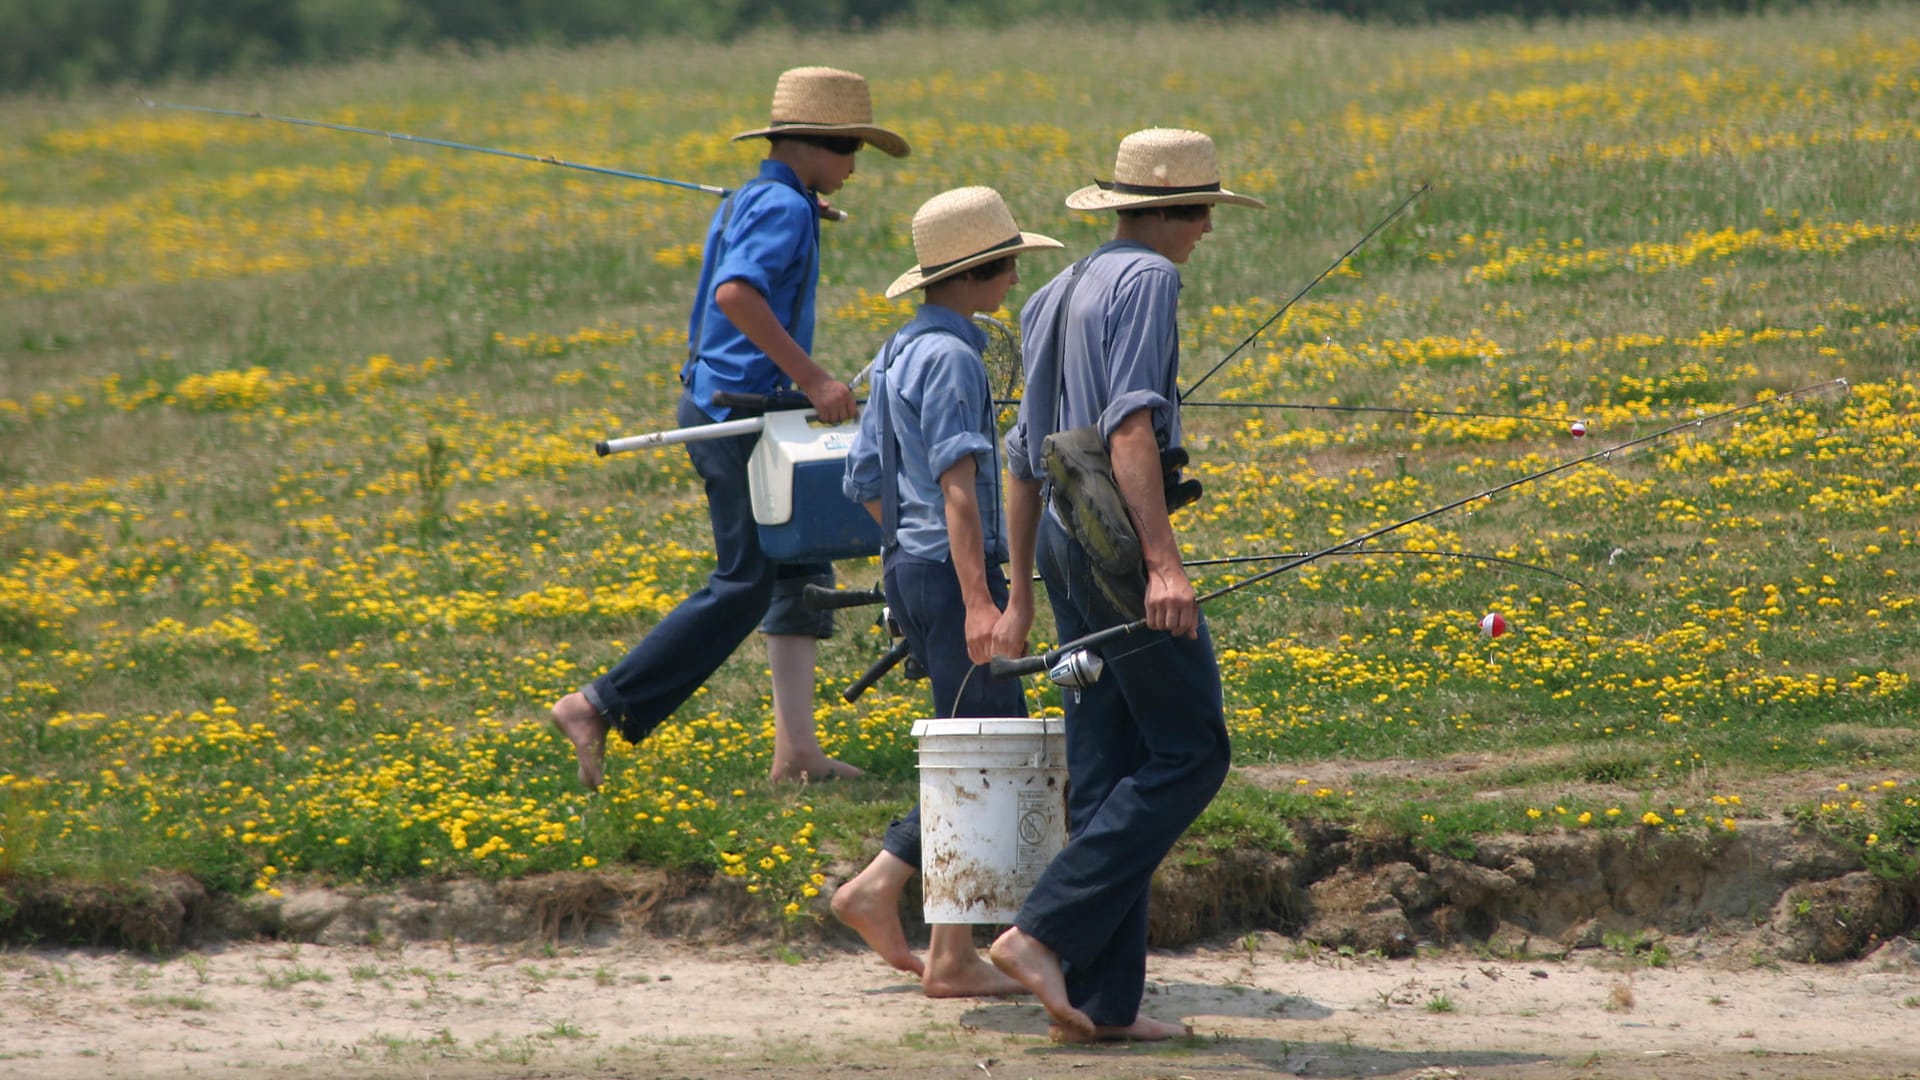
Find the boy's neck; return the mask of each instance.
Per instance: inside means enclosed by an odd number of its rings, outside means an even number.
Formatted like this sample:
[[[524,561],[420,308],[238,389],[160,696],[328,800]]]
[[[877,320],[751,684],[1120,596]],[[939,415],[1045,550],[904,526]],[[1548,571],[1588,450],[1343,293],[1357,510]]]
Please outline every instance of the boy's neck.
[[[1147,215],[1139,217],[1120,217],[1116,224],[1114,239],[1118,241],[1129,241],[1141,244],[1164,256],[1169,256],[1170,240],[1167,227],[1170,221],[1162,215]]]
[[[769,151],[768,158],[786,165],[793,171],[807,189],[811,191],[816,188],[815,178],[811,174],[813,155],[808,152],[813,149],[805,144],[789,140],[774,142]]]
[[[976,283],[964,278],[951,278],[934,284],[925,288],[923,301],[926,305],[943,308],[954,313],[964,320],[970,318],[974,313],[990,309],[979,306],[980,302],[975,299],[976,290],[970,287]]]

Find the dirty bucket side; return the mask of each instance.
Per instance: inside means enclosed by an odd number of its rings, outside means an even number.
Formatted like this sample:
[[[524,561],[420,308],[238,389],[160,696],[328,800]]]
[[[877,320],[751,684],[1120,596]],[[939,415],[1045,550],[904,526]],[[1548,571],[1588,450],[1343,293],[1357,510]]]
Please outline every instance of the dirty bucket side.
[[[913,730],[919,746],[924,916],[928,924],[1002,924],[1010,922],[1050,860],[1065,843],[1067,774],[1063,722],[1057,718],[967,718],[918,721]]]

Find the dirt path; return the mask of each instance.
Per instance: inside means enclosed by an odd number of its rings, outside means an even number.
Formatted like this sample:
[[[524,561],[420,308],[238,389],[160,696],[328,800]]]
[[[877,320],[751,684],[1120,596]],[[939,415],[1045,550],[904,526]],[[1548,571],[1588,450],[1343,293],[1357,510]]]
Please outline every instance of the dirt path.
[[[1920,1078],[1920,945],[1901,940],[1857,964],[1753,967],[1736,960],[1685,959],[1654,969],[1596,949],[1564,960],[1489,961],[1468,955],[1393,961],[1314,954],[1283,937],[1261,936],[1153,957],[1147,1012],[1191,1023],[1195,1038],[1162,1047],[1061,1048],[1047,1043],[1043,1013],[1030,1001],[927,1001],[913,984],[861,954],[824,948],[820,954],[682,947],[647,938],[619,946],[550,950],[412,944],[396,948],[248,945],[157,960],[124,954],[24,949],[0,954],[0,1077],[45,1080],[258,1077],[751,1077],[765,1079],[856,1076],[886,1080],[1299,1076],[1461,1078]]]

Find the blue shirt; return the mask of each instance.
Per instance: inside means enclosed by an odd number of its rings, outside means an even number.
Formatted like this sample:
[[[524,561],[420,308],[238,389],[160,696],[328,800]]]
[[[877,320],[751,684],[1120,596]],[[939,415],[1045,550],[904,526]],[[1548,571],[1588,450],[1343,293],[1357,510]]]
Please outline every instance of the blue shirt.
[[[760,293],[800,347],[812,354],[819,245],[817,202],[792,169],[781,161],[762,161],[759,176],[726,199],[710,223],[695,304],[689,321],[690,361],[683,374],[698,406],[714,420],[726,420],[731,410],[713,408],[711,398],[715,391],[762,394],[791,388],[791,380],[725,316],[713,299],[720,284],[740,280]]]
[[[843,492],[852,500],[863,503],[882,498],[882,446],[878,403],[885,397],[888,419],[898,443],[898,511],[896,540],[903,551],[935,562],[949,559],[950,544],[939,476],[969,455],[975,462],[974,492],[981,519],[983,550],[990,566],[1006,562],[1007,555],[992,400],[982,353],[988,341],[983,329],[953,310],[924,303],[913,320],[879,352],[870,381],[867,407],[861,411],[861,427],[847,455]],[[878,369],[889,347],[894,352],[883,374]]]
[[[1142,243],[1118,240],[1109,242],[1035,292],[1021,310],[1025,389],[1017,420],[1005,439],[1011,473],[1024,480],[1045,479],[1041,459],[1043,439],[1055,432],[1096,423],[1104,440],[1130,415],[1143,409],[1152,410],[1153,431],[1161,448],[1180,446],[1177,303],[1182,279],[1173,263]],[[1066,319],[1055,319],[1063,289],[1076,268],[1084,278],[1075,288]]]

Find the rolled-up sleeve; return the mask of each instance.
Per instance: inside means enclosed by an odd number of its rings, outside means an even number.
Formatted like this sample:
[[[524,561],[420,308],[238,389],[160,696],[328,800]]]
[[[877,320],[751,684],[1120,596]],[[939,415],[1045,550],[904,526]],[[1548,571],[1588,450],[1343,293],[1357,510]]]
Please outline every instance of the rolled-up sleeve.
[[[1107,383],[1111,396],[1098,421],[1102,438],[1109,438],[1127,417],[1142,409],[1152,409],[1155,431],[1166,432],[1174,422],[1176,406],[1170,395],[1174,393],[1177,363],[1177,332],[1176,315],[1180,283],[1176,272],[1154,269],[1135,274],[1117,289],[1107,317],[1111,340],[1108,356]]]
[[[1008,470],[1012,476],[1021,481],[1032,481],[1038,479],[1033,470],[1027,447],[1027,435],[1024,424],[1024,413],[1022,419],[1018,419],[1010,428],[1004,439],[1004,446]]]
[[[798,197],[784,197],[769,184],[756,191],[753,198],[738,197],[747,204],[737,207],[727,228],[725,252],[713,279],[715,289],[730,281],[740,281],[754,288],[771,303],[780,302],[775,311],[785,311],[785,303],[799,283],[780,280],[782,273],[791,276],[799,272],[795,252],[812,243],[812,224],[806,208]]]

